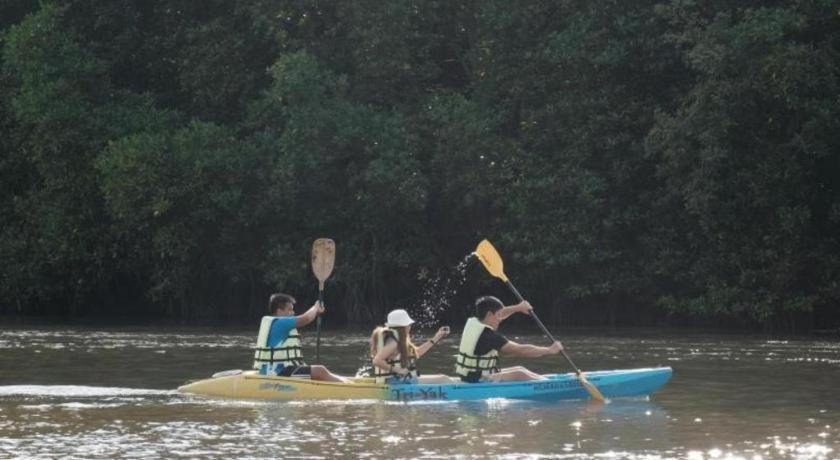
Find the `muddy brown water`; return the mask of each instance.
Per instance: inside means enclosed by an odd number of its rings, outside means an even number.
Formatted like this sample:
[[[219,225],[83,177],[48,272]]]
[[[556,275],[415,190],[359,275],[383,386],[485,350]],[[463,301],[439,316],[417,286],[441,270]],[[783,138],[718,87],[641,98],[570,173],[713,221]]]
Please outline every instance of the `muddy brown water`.
[[[769,340],[754,336],[694,334],[677,331],[628,331],[616,333],[573,333],[563,338],[569,353],[583,370],[614,369],[671,365],[675,375],[664,389],[648,398],[618,399],[602,406],[578,400],[553,403],[502,400],[471,402],[400,403],[382,402],[262,402],[207,399],[177,394],[176,386],[226,369],[247,368],[256,331],[220,329],[40,327],[0,326],[0,458],[461,458],[734,459],[840,459],[840,342],[811,340]],[[353,374],[365,359],[365,332],[329,332],[322,340],[322,361],[339,374]],[[458,337],[453,335],[420,361],[425,372],[451,372]],[[505,365],[522,364],[541,372],[568,371],[557,357],[505,361]],[[305,351],[311,359],[314,352],[314,331],[303,330]],[[509,336],[523,342],[541,342],[540,336]]]

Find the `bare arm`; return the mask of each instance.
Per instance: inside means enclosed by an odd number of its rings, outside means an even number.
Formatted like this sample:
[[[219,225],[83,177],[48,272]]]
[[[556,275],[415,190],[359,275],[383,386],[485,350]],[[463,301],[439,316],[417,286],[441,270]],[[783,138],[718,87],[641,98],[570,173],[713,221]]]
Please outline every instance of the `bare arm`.
[[[387,363],[387,359],[397,353],[397,343],[394,341],[390,341],[380,349],[379,349],[375,357],[372,359],[373,365],[381,369],[389,369],[390,365]]]
[[[561,342],[555,342],[549,347],[544,347],[527,344],[521,344],[511,341],[509,341],[499,350],[506,355],[521,357],[539,357],[559,353],[562,348]]]
[[[295,327],[302,327],[307,325],[314,321],[317,317],[319,313],[323,313],[324,310],[317,301],[311,308],[304,313],[295,317],[296,318]]]
[[[500,321],[503,321],[513,314],[517,312],[528,314],[532,309],[532,307],[528,301],[523,301],[518,304],[504,307],[496,314],[500,316]]]
[[[422,356],[449,334],[449,327],[441,327],[433,337],[433,338],[427,341],[423,344],[415,348],[415,352],[418,359]]]
[[[431,339],[421,345],[416,347],[415,348],[416,357],[419,359],[434,346]]]

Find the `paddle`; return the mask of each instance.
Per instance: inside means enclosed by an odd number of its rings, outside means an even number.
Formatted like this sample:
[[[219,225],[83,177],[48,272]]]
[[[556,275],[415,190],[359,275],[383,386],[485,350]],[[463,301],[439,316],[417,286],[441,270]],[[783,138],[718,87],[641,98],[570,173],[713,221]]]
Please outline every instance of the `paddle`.
[[[319,282],[319,302],[322,308],[325,282],[333,270],[335,258],[335,244],[333,240],[326,238],[320,238],[313,241],[312,252],[312,269],[315,276]],[[316,344],[315,363],[319,363],[321,319],[320,313],[316,320]]]
[[[489,241],[485,239],[479,243],[476,249],[475,254],[489,273],[493,276],[502,280],[521,303],[524,299],[505,274],[503,268],[503,261],[498,252]],[[605,401],[605,398],[597,388],[587,380],[582,372],[573,362],[563,349],[561,353],[575,371],[581,383],[594,400]],[[555,339],[538,317],[533,310],[530,314],[545,335],[554,343]]]

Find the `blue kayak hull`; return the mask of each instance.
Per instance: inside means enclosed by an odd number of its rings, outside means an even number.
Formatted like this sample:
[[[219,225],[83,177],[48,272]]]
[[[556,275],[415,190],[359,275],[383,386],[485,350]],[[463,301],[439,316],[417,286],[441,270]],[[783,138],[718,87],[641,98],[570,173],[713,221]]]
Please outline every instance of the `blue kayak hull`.
[[[546,374],[546,380],[491,383],[421,384],[392,384],[388,386],[388,399],[398,401],[467,400],[477,400],[499,398],[549,401],[583,399],[591,398],[589,394],[582,385],[577,375],[573,373],[565,374]],[[607,398],[629,397],[650,395],[658,390],[668,382],[674,371],[669,367],[585,372],[585,377],[591,383]]]

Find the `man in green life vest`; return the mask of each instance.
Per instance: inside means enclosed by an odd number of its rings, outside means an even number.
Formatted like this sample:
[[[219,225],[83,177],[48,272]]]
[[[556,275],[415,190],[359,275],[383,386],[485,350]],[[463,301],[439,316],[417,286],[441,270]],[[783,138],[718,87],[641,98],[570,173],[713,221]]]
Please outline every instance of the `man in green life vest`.
[[[532,306],[526,301],[510,306],[505,306],[498,298],[491,296],[479,297],[475,304],[477,315],[468,319],[463,331],[456,361],[456,372],[464,382],[474,383],[484,381],[492,382],[522,380],[540,380],[546,378],[521,366],[498,369],[497,362],[499,354],[522,357],[539,357],[547,355],[557,354],[564,348],[558,340],[548,347],[517,343],[506,338],[496,331],[500,323],[514,313],[530,314]]]
[[[323,306],[317,302],[303,314],[295,316],[294,307],[296,300],[290,295],[279,293],[271,294],[269,302],[269,315],[262,318],[257,340],[254,365],[254,369],[258,369],[262,375],[274,375],[288,377],[306,377],[317,380],[340,382],[349,382],[346,378],[331,373],[324,365],[306,365],[303,359],[300,337],[296,328],[305,326],[314,321],[318,315],[324,312]]]

